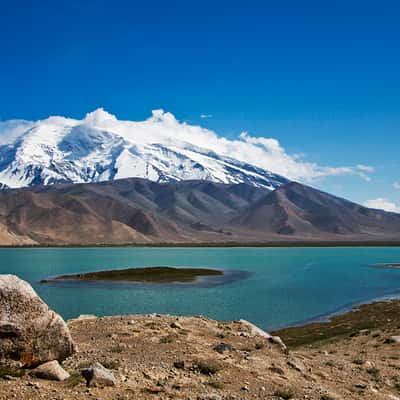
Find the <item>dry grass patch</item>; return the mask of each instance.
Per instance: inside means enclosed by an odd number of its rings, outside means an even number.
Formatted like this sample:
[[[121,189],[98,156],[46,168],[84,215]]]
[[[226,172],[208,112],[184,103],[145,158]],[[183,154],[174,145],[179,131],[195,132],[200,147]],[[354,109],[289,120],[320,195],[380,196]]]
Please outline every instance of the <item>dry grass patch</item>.
[[[194,364],[194,368],[200,372],[201,374],[208,375],[213,375],[220,371],[222,369],[222,365],[218,362],[214,360],[210,359],[206,360],[197,360]]]

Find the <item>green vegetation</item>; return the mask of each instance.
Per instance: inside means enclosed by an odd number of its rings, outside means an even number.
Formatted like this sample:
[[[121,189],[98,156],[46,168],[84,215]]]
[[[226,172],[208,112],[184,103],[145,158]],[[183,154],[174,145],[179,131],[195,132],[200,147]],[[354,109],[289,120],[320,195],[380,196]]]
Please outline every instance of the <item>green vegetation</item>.
[[[23,368],[19,368],[11,366],[0,366],[0,379],[1,379],[8,376],[17,377],[21,377],[26,374],[24,373],[26,372]]]
[[[70,280],[91,281],[103,281],[126,282],[153,283],[191,282],[200,276],[218,276],[223,275],[223,271],[210,269],[194,268],[153,267],[146,267],[144,268],[132,268],[117,270],[111,270],[91,272],[71,275],[65,275],[50,279],[42,280],[42,283]]]
[[[81,371],[72,371],[69,378],[62,383],[67,387],[68,387],[72,388],[84,383],[85,381],[80,372]]]
[[[261,342],[257,342],[255,345],[255,349],[257,350],[260,350],[264,348],[265,346],[265,342],[259,341]]]
[[[224,389],[224,383],[220,381],[216,380],[208,380],[210,381],[206,382],[207,385],[215,389],[222,390]]]
[[[175,334],[168,334],[170,335],[163,336],[161,337],[159,342],[162,344],[166,344],[175,342],[178,336]]]
[[[286,328],[272,333],[274,335],[280,336],[284,342],[289,348],[293,348],[310,345],[317,346],[329,342],[335,341],[347,336],[348,337],[365,334],[363,333],[376,329],[396,329],[400,324],[400,301],[382,301],[369,304],[362,305],[345,314],[332,317],[328,322],[317,322],[304,325]],[[373,332],[372,337],[376,336]]]
[[[222,369],[222,365],[216,361],[214,360],[199,360],[195,363],[195,367],[201,374],[208,375],[213,375],[220,371]]]
[[[372,368],[368,368],[366,372],[371,375],[374,379],[375,381],[379,382],[381,378],[380,370],[379,369],[375,367],[370,367]]]

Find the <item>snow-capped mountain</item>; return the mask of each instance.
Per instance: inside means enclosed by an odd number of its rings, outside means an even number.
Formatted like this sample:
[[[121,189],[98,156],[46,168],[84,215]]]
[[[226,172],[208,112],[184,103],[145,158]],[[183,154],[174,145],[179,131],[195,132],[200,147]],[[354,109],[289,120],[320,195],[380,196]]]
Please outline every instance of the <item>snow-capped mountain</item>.
[[[52,117],[34,122],[17,120],[0,122],[0,188],[15,188],[40,184],[96,182],[131,177],[139,177],[159,182],[187,180],[207,180],[224,183],[247,183],[272,190],[289,181],[285,178],[261,168],[252,160],[235,154],[234,149],[230,150],[231,141],[218,138],[212,131],[177,121],[174,116],[161,110],[153,111],[153,116],[143,122],[121,121],[102,109],[98,109],[81,120],[58,117]]]

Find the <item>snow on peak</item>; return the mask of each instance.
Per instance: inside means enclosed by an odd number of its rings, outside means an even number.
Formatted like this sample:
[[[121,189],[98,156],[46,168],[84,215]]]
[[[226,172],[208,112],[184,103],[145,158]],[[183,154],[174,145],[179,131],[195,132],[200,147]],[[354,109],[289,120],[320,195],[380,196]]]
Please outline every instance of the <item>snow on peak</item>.
[[[83,121],[85,123],[88,125],[95,126],[101,126],[117,122],[117,118],[113,115],[104,110],[105,109],[101,107],[89,113],[87,113]]]
[[[91,182],[130,177],[139,177],[162,182],[192,179],[202,179],[226,183],[247,183],[272,189],[288,181],[281,176],[272,173],[264,167],[268,162],[268,143],[251,143],[248,136],[232,140],[218,137],[215,132],[177,120],[173,114],[160,109],[152,111],[152,115],[144,121],[121,121],[101,107],[87,114],[81,121],[57,116],[34,122],[20,121],[1,122],[0,127],[0,182],[10,187],[18,187],[39,184],[51,184],[65,182]]]
[[[169,112],[166,112],[162,109],[158,109],[156,110],[152,110],[152,116],[149,120],[155,123],[163,123],[171,125],[177,124],[178,125],[179,123],[173,114]]]

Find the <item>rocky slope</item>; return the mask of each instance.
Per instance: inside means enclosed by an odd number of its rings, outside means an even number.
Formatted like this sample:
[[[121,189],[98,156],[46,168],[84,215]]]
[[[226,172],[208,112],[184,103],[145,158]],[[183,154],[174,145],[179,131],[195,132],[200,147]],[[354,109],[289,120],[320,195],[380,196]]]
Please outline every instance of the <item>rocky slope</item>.
[[[254,230],[264,231],[269,228],[271,233],[279,233],[283,235],[292,235],[301,234],[304,238],[311,237],[320,238],[337,236],[348,237],[355,235],[377,237],[383,234],[394,237],[400,233],[400,214],[390,213],[367,208],[363,206],[295,182],[291,182],[257,200],[251,207],[242,214],[237,222],[243,227]]]
[[[0,191],[0,245],[35,244],[80,244],[185,243],[230,243],[318,241],[348,242],[353,241],[398,241],[400,232],[400,215],[367,208],[300,184],[291,182],[273,191],[248,184],[224,184],[206,181],[190,181],[159,183],[137,178],[89,184],[38,186],[26,189]]]
[[[72,321],[68,324],[79,351],[62,364],[72,376],[61,383],[40,379],[27,375],[21,378],[0,379],[0,399],[89,399],[197,399],[201,400],[278,399],[339,400],[344,399],[398,400],[400,383],[398,375],[400,355],[399,344],[385,342],[387,338],[400,332],[397,327],[359,331],[338,340],[285,350],[279,344],[259,335],[243,322],[218,322],[202,317],[182,317],[151,315],[134,315],[130,316],[102,318],[89,317]],[[115,379],[115,387],[87,387],[80,371],[97,361],[110,370]]]

